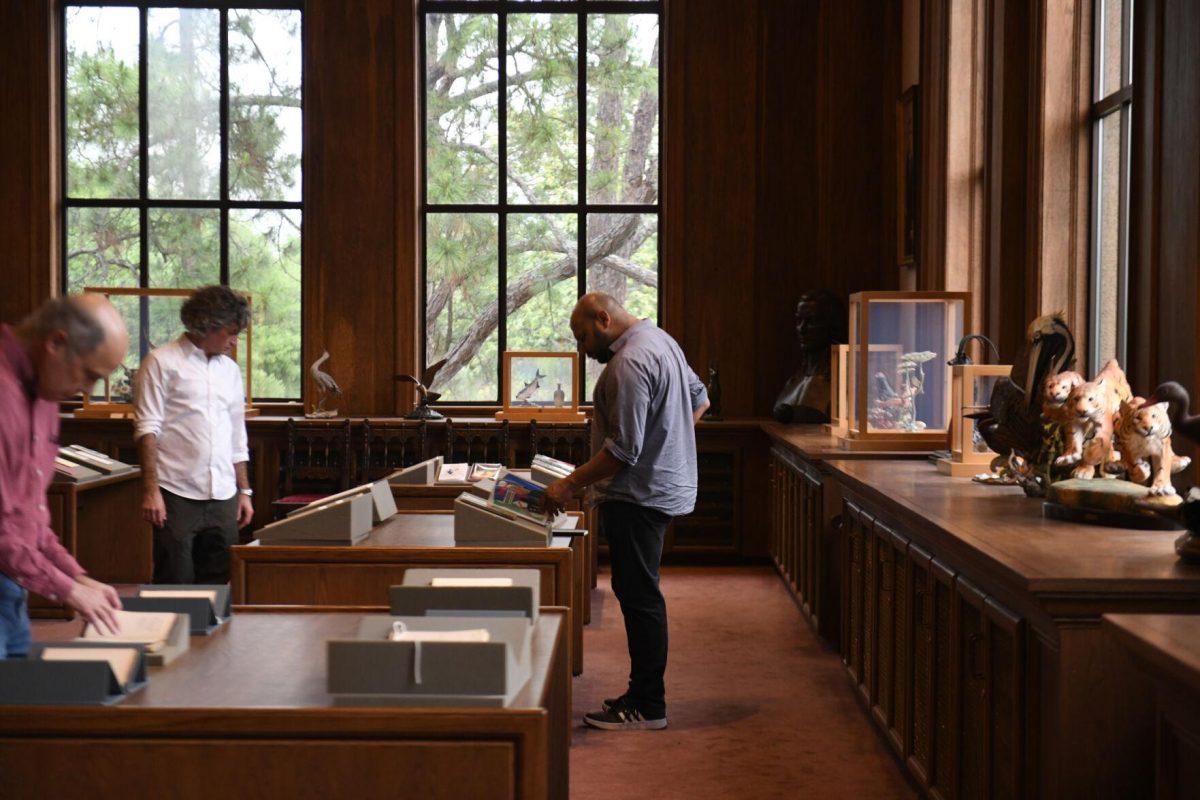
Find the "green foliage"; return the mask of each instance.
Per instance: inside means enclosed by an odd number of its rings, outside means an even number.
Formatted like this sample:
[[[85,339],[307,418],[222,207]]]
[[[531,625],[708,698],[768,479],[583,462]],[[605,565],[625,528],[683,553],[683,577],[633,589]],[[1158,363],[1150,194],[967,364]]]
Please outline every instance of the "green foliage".
[[[148,58],[150,198],[214,199],[219,193],[219,18],[213,10],[151,9],[148,30]],[[299,74],[278,53],[299,48],[299,13],[294,11],[231,11],[229,15],[230,125],[230,197],[243,200],[299,200]],[[101,39],[116,21],[136,31],[136,15],[100,17],[111,9],[67,8],[67,97],[68,193],[71,198],[136,198],[138,194],[138,66],[119,56],[116,47]],[[300,341],[300,212],[234,208],[228,221],[230,286],[253,295],[253,388],[256,397],[299,398],[302,384]],[[139,214],[135,208],[70,208],[67,219],[67,288],[138,286],[140,267]],[[151,209],[147,229],[149,286],[157,288],[191,288],[220,281],[220,211],[208,209]],[[118,300],[131,332],[132,347],[113,387],[124,389],[143,352],[180,334],[177,299]],[[238,347],[239,361],[245,366],[245,343]],[[119,28],[114,36],[137,36]]]

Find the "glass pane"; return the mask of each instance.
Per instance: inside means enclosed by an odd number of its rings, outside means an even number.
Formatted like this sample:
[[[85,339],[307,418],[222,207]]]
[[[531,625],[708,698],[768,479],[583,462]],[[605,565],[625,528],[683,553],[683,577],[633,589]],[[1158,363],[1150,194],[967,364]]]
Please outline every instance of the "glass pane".
[[[236,209],[229,212],[229,252],[230,286],[236,290],[251,293],[252,323],[252,390],[254,398],[295,399],[301,397],[301,212],[297,210],[258,210]],[[336,379],[353,366],[331,364],[326,366]],[[239,342],[238,359],[245,375],[245,342]]]
[[[110,298],[115,308],[121,313],[130,335],[130,345],[122,368],[118,368],[113,377],[114,383],[124,372],[132,381],[132,373],[136,371],[143,356],[152,350],[169,342],[181,335],[185,331],[178,314],[186,296],[162,296],[144,297],[115,295]]]
[[[522,356],[510,358],[510,379],[506,401],[508,406],[568,407],[572,406],[574,389],[572,382],[573,374],[572,359],[563,357],[544,357]]]
[[[220,212],[215,209],[154,209],[149,212],[149,285],[154,288],[193,288],[220,283]]]
[[[998,376],[976,376],[973,380],[974,385],[972,391],[975,402],[969,406],[964,405],[963,414],[969,414],[987,411],[990,407],[990,399],[995,386],[1000,379]],[[970,451],[979,454],[989,453],[989,448],[979,429],[980,419],[971,419],[967,423],[971,432],[971,437],[968,444]]]
[[[1122,87],[1122,59],[1125,34],[1123,27],[1124,9],[1122,0],[1102,0],[1097,6],[1100,16],[1098,24],[1101,41],[1100,87],[1097,100],[1104,98]]]
[[[133,8],[67,8],[66,13],[66,100],[67,195],[78,198],[135,198],[139,195],[138,124],[139,11]]]
[[[301,153],[302,131],[301,91],[301,12],[297,10],[232,10],[228,12],[229,94],[229,196],[236,200],[301,201]]]
[[[1118,113],[1113,113],[1099,121],[1099,146],[1096,153],[1099,183],[1096,202],[1096,251],[1094,271],[1094,289],[1096,306],[1093,311],[1096,334],[1094,364],[1102,364],[1109,359],[1121,357],[1118,335],[1120,314],[1121,257],[1120,253],[1121,231],[1120,205],[1121,193],[1121,128],[1125,109]]]
[[[450,357],[437,375],[429,388],[442,393],[442,401],[498,401],[498,330],[497,326],[498,252],[497,216],[490,214],[466,213],[427,214],[426,275],[426,364]]]
[[[431,203],[494,203],[498,201],[498,98],[497,19],[495,15],[469,14],[429,14],[426,18],[426,118],[427,200]]]
[[[169,9],[155,8],[148,11],[148,93],[149,193],[151,197],[178,199],[216,199],[219,195],[220,125],[219,101],[220,94],[219,12],[209,9]]]
[[[577,16],[561,14],[514,15],[508,17],[507,77],[508,201],[514,203],[576,203],[578,186],[577,153],[578,112],[577,107]]]
[[[139,279],[140,250],[139,211],[133,208],[69,208],[67,215],[67,292],[77,292],[88,287],[137,287]]]
[[[569,318],[578,297],[576,274],[577,248],[577,216],[569,214],[510,214],[508,218],[507,280],[507,349],[514,350],[574,352],[576,344],[569,326]]]
[[[587,217],[587,292],[600,291],[611,295],[636,317],[649,319],[657,324],[659,268],[658,263],[658,216],[653,214],[592,214]],[[595,380],[603,366],[588,357],[586,363],[586,397],[590,400]]]
[[[598,14],[588,16],[587,131],[587,198],[592,203],[654,203],[657,199],[659,132],[659,28],[657,15]]]
[[[869,340],[866,353],[867,430],[871,432],[899,432],[908,433],[945,431],[949,425],[951,371],[947,362],[962,334],[962,308],[960,303],[918,300],[870,300],[866,309]]]

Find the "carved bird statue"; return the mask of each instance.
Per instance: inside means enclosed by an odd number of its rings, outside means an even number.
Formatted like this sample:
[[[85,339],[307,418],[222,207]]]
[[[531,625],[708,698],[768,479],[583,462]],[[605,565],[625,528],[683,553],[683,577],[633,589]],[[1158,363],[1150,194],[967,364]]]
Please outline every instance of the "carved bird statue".
[[[523,388],[516,394],[515,399],[518,403],[531,403],[530,398],[535,394],[539,387],[541,379],[547,377],[539,371],[541,370],[535,370],[535,375],[533,379],[525,384]]]
[[[318,402],[313,411],[307,416],[316,417],[335,416],[336,412],[326,411],[325,404],[329,398],[341,396],[342,391],[332,376],[319,368],[331,357],[327,351],[323,351],[322,355],[309,368],[310,374],[316,384],[318,391]]]
[[[418,402],[412,411],[407,415],[406,419],[441,419],[443,415],[431,408],[429,404],[438,400],[441,396],[441,392],[433,392],[428,388],[434,381],[439,370],[447,363],[448,359],[445,358],[427,367],[421,374],[419,379],[409,374],[397,374],[396,379],[403,382],[414,383],[418,394]]]
[[[1042,406],[1043,399],[1042,386],[1046,378],[1071,368],[1075,359],[1075,341],[1060,311],[1034,319],[1028,328],[1025,352],[1014,364],[1009,378],[1001,378],[995,383],[988,410],[967,416],[977,420],[977,429],[992,450],[1001,456],[1015,454],[1031,464],[1035,462],[1042,447],[1043,433]]]

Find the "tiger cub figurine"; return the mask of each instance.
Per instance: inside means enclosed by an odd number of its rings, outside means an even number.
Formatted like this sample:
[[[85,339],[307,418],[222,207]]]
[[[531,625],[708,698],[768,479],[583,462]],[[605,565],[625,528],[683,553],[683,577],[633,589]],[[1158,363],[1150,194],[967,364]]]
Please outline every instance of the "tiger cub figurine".
[[[1109,463],[1120,461],[1120,455],[1114,446],[1114,425],[1122,400],[1130,400],[1130,389],[1122,371],[1114,360],[1109,362],[1093,381],[1082,383],[1072,389],[1064,405],[1064,413],[1066,420],[1063,424],[1067,437],[1067,451],[1055,460],[1057,466],[1075,466],[1071,473],[1073,478],[1088,479],[1106,476],[1105,469]]]
[[[1167,402],[1147,403],[1139,398],[1121,404],[1117,429],[1122,459],[1130,481],[1142,483],[1151,478],[1148,494],[1153,496],[1172,495],[1177,492],[1171,482],[1171,474],[1186,469],[1192,460],[1188,457],[1174,455],[1171,439],[1172,431]]]
[[[1084,378],[1078,372],[1066,371],[1048,377],[1043,385],[1042,412],[1047,421],[1065,424],[1068,420],[1065,403],[1074,388],[1084,383]]]

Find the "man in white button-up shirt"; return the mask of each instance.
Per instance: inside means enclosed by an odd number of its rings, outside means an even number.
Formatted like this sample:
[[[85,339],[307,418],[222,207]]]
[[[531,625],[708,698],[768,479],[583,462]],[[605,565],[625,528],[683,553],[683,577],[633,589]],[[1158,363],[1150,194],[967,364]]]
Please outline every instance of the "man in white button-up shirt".
[[[238,364],[227,355],[250,320],[247,299],[223,285],[198,289],[180,308],[185,334],[151,352],[143,359],[136,378],[135,431],[143,474],[143,517],[154,525],[155,582],[163,583],[223,583],[229,580],[229,546],[236,542],[238,529],[250,523],[253,513],[247,470],[248,452],[244,413],[244,386]]]

